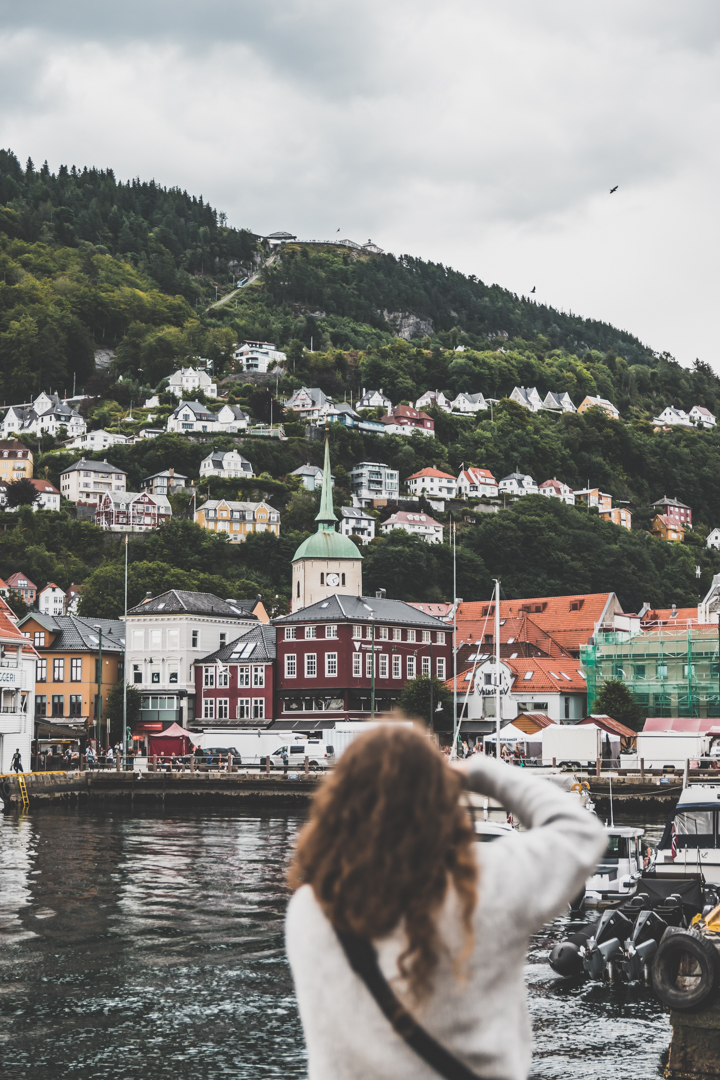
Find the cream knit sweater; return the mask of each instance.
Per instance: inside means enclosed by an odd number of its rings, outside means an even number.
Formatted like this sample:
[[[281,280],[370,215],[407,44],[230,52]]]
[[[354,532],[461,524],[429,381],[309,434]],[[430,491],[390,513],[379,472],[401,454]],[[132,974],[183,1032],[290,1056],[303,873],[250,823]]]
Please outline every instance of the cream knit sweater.
[[[462,982],[454,975],[453,958],[463,945],[455,893],[451,890],[439,917],[440,931],[450,950],[438,963],[431,998],[414,1014],[427,1031],[479,1075],[490,1080],[527,1080],[531,1061],[531,1032],[526,1003],[523,972],[529,937],[560,912],[578,891],[604,851],[605,839],[600,823],[549,781],[531,776],[525,771],[477,755],[469,769],[468,784],[475,791],[494,797],[529,830],[476,847],[480,871],[478,904],[475,915],[475,947]],[[308,1049],[309,1080],[438,1080],[436,1074],[396,1034],[359,977],[350,968],[334,932],[307,885],[293,895],[287,913],[286,942]],[[389,980],[397,977],[396,961],[404,945],[402,929],[375,943],[383,973]],[[393,988],[403,998],[403,983],[396,981]]]

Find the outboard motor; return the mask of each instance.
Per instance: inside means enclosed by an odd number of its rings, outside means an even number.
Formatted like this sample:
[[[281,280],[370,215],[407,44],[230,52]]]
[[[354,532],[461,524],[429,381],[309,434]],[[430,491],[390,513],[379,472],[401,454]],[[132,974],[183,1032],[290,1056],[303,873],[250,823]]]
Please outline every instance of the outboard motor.
[[[620,964],[623,973],[628,981],[642,980],[646,982],[650,982],[650,967],[658,948],[661,939],[667,927],[667,923],[654,910],[642,910],[637,918],[631,938],[625,942],[625,957]]]
[[[622,950],[622,942],[632,935],[633,924],[620,910],[611,910],[604,913],[598,924],[595,935],[589,939],[585,956],[583,960],[583,968],[591,979],[601,981],[606,975],[612,980],[613,974],[613,962],[617,960]]]
[[[587,943],[594,933],[597,923],[590,923],[580,927],[566,938],[555,945],[549,956],[549,964],[557,974],[563,977],[575,977],[583,973],[583,964]]]

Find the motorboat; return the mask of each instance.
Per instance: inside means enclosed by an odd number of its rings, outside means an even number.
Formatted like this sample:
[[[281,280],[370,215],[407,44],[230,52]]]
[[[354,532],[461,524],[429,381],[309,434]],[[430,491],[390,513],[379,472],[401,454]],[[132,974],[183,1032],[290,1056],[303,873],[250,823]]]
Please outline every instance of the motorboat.
[[[644,830],[628,826],[606,826],[607,847],[595,872],[587,879],[585,887],[584,906],[590,908],[614,906],[632,897],[637,890],[643,871],[643,853],[641,841]]]
[[[657,847],[651,866],[655,876],[701,875],[707,884],[720,887],[720,782],[691,784],[683,789],[675,809],[669,816],[663,835]]]

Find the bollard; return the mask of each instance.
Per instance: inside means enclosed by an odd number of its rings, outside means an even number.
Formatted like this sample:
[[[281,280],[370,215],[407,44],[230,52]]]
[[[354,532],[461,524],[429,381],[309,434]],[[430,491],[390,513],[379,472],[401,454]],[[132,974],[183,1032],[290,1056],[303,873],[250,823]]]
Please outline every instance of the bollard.
[[[122,760],[121,754],[118,753],[118,754],[116,758],[116,771],[118,772],[121,770]]]
[[[270,775],[270,756],[267,754],[265,760],[266,774],[268,778]]]
[[[557,762],[556,757],[553,757],[552,762],[552,766],[554,770],[557,766]]]
[[[644,758],[640,758],[640,774],[641,782],[644,782],[645,774],[645,767]]]
[[[596,775],[598,778],[601,774],[601,771],[602,759],[598,756],[596,759]]]
[[[155,772],[157,771],[157,756],[155,753],[152,757],[152,771]]]
[[[195,758],[194,753],[193,753],[190,758],[190,772],[194,774],[195,768]]]
[[[85,755],[83,754],[80,759],[80,768],[81,772],[86,770],[86,766],[87,764]]]
[[[306,755],[304,759],[304,772],[306,777],[308,777],[309,773],[309,759],[307,755]]]

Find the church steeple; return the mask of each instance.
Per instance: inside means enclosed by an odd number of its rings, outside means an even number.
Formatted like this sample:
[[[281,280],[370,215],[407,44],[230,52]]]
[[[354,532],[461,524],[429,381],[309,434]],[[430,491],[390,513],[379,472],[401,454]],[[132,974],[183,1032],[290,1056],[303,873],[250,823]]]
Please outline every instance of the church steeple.
[[[322,491],[319,511],[316,516],[317,530],[300,545],[293,558],[292,587],[292,611],[296,611],[338,593],[353,596],[360,596],[362,592],[362,554],[351,538],[335,530],[338,519],[333,507],[331,465],[330,461],[329,442],[326,435]]]
[[[335,525],[338,520],[333,508],[332,489],[332,479],[330,465],[329,440],[327,433],[325,443],[323,477],[320,508],[315,520],[320,523],[319,532],[322,528],[326,531],[335,531]]]

